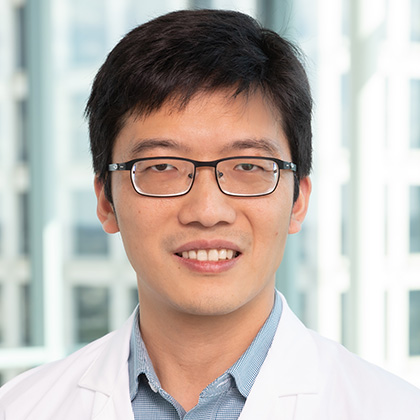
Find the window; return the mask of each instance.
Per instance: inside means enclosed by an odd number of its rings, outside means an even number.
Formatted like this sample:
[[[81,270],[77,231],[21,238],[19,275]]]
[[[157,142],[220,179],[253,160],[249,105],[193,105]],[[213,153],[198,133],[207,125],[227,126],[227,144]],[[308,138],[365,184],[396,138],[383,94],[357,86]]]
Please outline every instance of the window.
[[[411,20],[411,40],[414,42],[420,42],[420,0],[411,0],[411,14],[410,12]]]
[[[86,92],[74,95],[71,99],[69,120],[71,125],[72,141],[71,143],[72,147],[72,156],[79,161],[81,159],[86,160],[89,156],[89,146],[87,126],[86,122],[83,117],[84,110],[87,100],[87,96]]]
[[[69,42],[71,49],[71,57],[72,65],[79,66],[94,66],[102,59],[106,51],[105,4],[102,0],[92,0],[88,2],[81,0],[74,0],[71,5],[72,15],[72,24]]]
[[[73,228],[74,241],[73,246],[73,253],[78,256],[96,256],[107,255],[109,250],[108,239],[107,235],[103,230],[96,216],[96,199],[93,191],[79,191],[74,194],[74,206],[73,204],[75,218]]]
[[[420,290],[411,290],[409,296],[409,352],[410,356],[420,356]]]
[[[350,312],[350,292],[346,292],[341,294],[341,344],[347,347],[351,345],[351,341],[349,328],[350,322],[349,316]]]
[[[18,156],[19,160],[23,162],[28,162],[29,149],[28,140],[28,120],[27,99],[23,99],[17,103],[18,119],[19,123],[18,132],[18,144],[19,142]]]
[[[351,13],[350,6],[351,8],[350,0],[342,0],[341,3],[342,10],[341,11],[341,22],[342,32],[345,38],[346,37],[350,37],[350,17]]]
[[[3,295],[3,286],[0,282],[0,347],[3,345],[4,341],[4,337],[5,319],[4,314]]]
[[[349,256],[350,252],[349,246],[350,242],[349,232],[350,222],[350,204],[351,196],[350,198],[351,191],[349,182],[341,186],[341,254],[344,256]]]
[[[139,303],[138,292],[137,288],[132,288],[129,292],[129,297],[132,309],[134,310],[134,309],[138,304]]]
[[[109,290],[105,287],[98,287],[76,286],[74,290],[75,322],[75,342],[80,343],[85,343],[90,342],[108,333],[109,331]]]
[[[22,69],[26,69],[27,65],[26,58],[27,54],[26,38],[26,30],[27,26],[26,17],[25,6],[18,6],[15,11],[16,33],[16,47],[15,51],[16,57],[16,64],[17,68]]]
[[[420,79],[411,80],[410,87],[410,144],[412,148],[420,148],[420,93]]]
[[[4,223],[3,206],[0,206],[0,258],[4,251],[3,241],[5,240],[3,239],[4,233]],[[2,201],[2,195],[0,191],[0,204]]]
[[[31,345],[32,342],[30,321],[31,309],[31,305],[30,286],[27,284],[23,284],[25,285],[20,286],[20,297],[21,311],[22,315],[20,328],[19,329],[21,333],[20,341],[22,345],[27,346]]]
[[[411,186],[410,189],[410,253],[420,253],[420,186]]]
[[[7,138],[8,138],[7,134],[7,130],[5,130],[5,108],[1,100],[0,101],[0,146],[1,148],[3,144],[5,144]],[[5,153],[1,153],[0,158],[0,165],[5,159]],[[0,68],[0,86],[4,85],[3,84],[3,81],[1,73],[1,65]],[[0,49],[2,48],[1,39],[0,37]],[[2,59],[2,58],[1,54],[0,57],[0,63]]]
[[[341,76],[341,145],[346,148],[350,147],[351,126],[350,115],[351,110],[350,107],[350,94],[351,96],[350,87],[350,76],[348,72]]]
[[[189,7],[197,9],[202,8],[210,8],[211,6],[211,0],[190,0],[191,6]]]
[[[19,246],[19,251],[20,255],[29,255],[30,251],[30,247],[29,216],[30,213],[29,208],[29,196],[26,192],[21,194],[19,198],[20,216],[20,221],[19,225],[20,229]]]

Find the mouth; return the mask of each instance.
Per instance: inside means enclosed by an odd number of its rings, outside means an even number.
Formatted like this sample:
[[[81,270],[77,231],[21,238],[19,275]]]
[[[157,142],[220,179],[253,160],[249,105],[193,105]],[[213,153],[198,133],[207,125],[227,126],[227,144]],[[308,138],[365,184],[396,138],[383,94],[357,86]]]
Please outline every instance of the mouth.
[[[208,261],[216,262],[221,261],[232,260],[240,256],[240,252],[230,249],[223,248],[219,249],[194,249],[181,252],[174,254],[181,258],[190,260],[203,261],[203,262]]]

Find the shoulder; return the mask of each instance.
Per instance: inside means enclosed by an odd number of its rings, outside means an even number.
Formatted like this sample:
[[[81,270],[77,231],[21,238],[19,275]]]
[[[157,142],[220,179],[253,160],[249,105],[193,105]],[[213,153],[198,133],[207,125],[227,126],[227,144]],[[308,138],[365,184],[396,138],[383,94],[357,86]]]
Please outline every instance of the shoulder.
[[[75,373],[68,368],[71,366],[80,366],[80,368],[87,366],[94,360],[96,356],[115,333],[113,332],[92,342],[69,355],[65,358],[48,363],[42,365],[31,369],[19,375],[0,388],[0,401],[3,401],[4,396],[8,391],[31,380],[31,378],[36,379],[42,379],[57,376],[61,376],[64,372]]]
[[[63,393],[70,393],[76,388],[79,381],[85,372],[98,356],[109,341],[114,333],[111,333],[91,343],[63,359],[59,360],[28,370],[10,381],[0,388],[0,413],[7,408],[18,407],[20,412],[25,413],[26,407],[30,408],[45,397],[53,392],[57,396]]]
[[[420,420],[420,389],[381,368],[362,359],[349,351],[338,343],[328,339],[305,327],[289,308],[283,297],[283,311],[272,347],[266,361],[264,381],[276,388],[278,396],[299,395],[301,399],[312,400],[313,411],[320,414],[311,418],[327,418],[353,419],[394,419],[402,416],[406,420]]]
[[[41,420],[66,419],[75,418],[82,419],[92,412],[96,395],[110,396],[114,390],[116,381],[121,378],[125,381],[124,368],[127,362],[129,349],[129,340],[133,316],[119,329],[91,343],[63,359],[34,368],[18,376],[0,388],[0,420],[24,420],[34,419]]]
[[[420,419],[420,390],[397,376],[355,355],[341,345],[322,336],[312,331],[308,330],[317,346],[319,362],[320,394],[330,407],[340,407],[352,412],[356,412],[360,419],[372,417],[386,419],[403,415],[403,419]]]
[[[337,378],[345,375],[350,384],[352,383],[362,386],[370,381],[374,381],[380,383],[382,387],[391,389],[400,388],[406,391],[411,391],[420,393],[420,390],[393,374],[361,358],[350,351],[340,344],[324,337],[313,331],[308,330],[317,346],[319,352],[319,356],[321,371],[325,372],[333,378]]]

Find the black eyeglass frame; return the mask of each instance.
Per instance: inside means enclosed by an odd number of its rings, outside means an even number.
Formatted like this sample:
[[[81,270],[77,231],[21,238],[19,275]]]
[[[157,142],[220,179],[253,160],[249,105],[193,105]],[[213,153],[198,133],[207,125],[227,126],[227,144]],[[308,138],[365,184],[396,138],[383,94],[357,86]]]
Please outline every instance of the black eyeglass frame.
[[[296,173],[297,165],[291,162],[284,161],[274,157],[256,156],[236,156],[223,158],[211,161],[198,161],[187,158],[168,156],[160,156],[158,157],[139,158],[121,163],[113,163],[108,165],[108,172],[129,170],[131,172],[130,177],[133,188],[138,194],[149,197],[164,198],[176,197],[186,195],[192,188],[195,180],[196,172],[196,168],[201,167],[213,167],[217,184],[221,192],[226,195],[236,197],[258,197],[268,195],[274,192],[277,188],[280,177],[280,171],[276,183],[270,191],[259,194],[236,194],[224,191],[220,185],[216,169],[217,165],[221,162],[237,159],[267,160],[275,162],[279,169],[290,170]],[[185,161],[192,163],[194,167],[191,184],[188,190],[175,194],[162,195],[145,193],[138,190],[134,182],[134,175],[132,171],[133,166],[138,162],[150,160],[150,161],[163,159],[167,159]]]

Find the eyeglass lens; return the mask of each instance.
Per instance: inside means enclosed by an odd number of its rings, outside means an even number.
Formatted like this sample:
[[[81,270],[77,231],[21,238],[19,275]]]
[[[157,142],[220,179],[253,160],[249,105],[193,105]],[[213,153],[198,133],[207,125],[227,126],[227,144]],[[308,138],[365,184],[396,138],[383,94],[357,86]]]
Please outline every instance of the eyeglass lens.
[[[134,164],[132,170],[132,178],[134,187],[139,193],[154,196],[172,196],[186,194],[194,181],[195,171],[194,163],[186,160],[164,158],[139,161]],[[270,193],[277,185],[279,174],[278,165],[273,161],[268,159],[250,158],[238,158],[219,162],[216,167],[216,179],[221,190],[227,194],[251,196]]]

